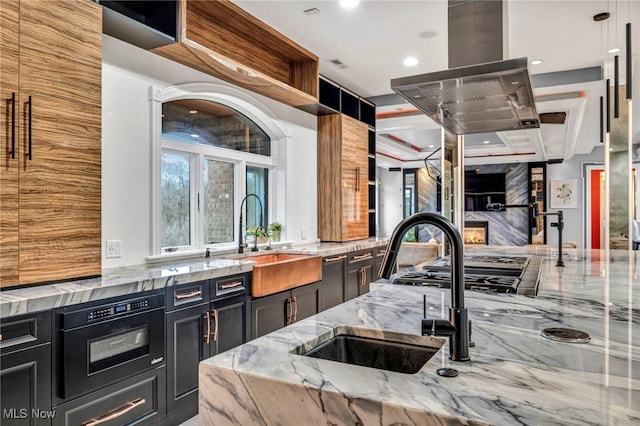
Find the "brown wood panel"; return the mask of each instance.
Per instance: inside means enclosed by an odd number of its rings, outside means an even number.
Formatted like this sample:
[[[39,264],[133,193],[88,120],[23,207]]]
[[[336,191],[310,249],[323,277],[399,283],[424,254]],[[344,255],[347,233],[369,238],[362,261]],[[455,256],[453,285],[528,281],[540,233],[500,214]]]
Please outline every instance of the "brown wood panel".
[[[17,284],[19,279],[18,274],[18,239],[19,235],[18,224],[18,162],[19,152],[15,152],[15,159],[10,154],[12,147],[12,106],[10,100],[13,94],[18,95],[18,0],[1,0],[0,5],[0,99],[2,99],[0,121],[0,286]],[[16,119],[19,118],[16,112]],[[18,145],[16,140],[16,150]]]
[[[367,125],[346,115],[342,115],[343,126],[342,137],[343,172],[350,171],[348,176],[343,175],[343,182],[351,182],[351,185],[343,185],[343,200],[342,213],[343,217],[342,226],[343,240],[350,240],[368,238],[368,129]]]
[[[366,124],[345,115],[333,114],[318,117],[318,237],[324,241],[344,241],[368,238],[368,177],[367,173],[368,163],[368,128]]]
[[[82,0],[69,0],[44,3],[39,0],[20,0],[20,46],[21,128],[20,147],[26,153],[28,126],[26,116],[28,95],[32,97],[32,160],[21,154],[20,181],[20,283],[24,284],[96,275],[101,274],[101,9],[99,5]]]
[[[342,219],[341,211],[342,201],[342,157],[341,142],[342,122],[339,114],[318,116],[317,143],[318,158],[317,162],[318,208],[318,238],[324,241],[341,241]]]
[[[179,42],[153,49],[153,52],[193,68],[294,107],[318,103],[318,57],[227,0],[213,1],[184,0],[180,4],[179,20],[180,28]]]

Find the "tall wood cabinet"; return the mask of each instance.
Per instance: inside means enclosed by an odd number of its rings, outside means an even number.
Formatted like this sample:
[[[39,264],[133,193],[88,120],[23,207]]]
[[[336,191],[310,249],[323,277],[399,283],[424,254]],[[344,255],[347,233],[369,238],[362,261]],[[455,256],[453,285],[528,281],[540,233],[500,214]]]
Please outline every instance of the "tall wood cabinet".
[[[331,114],[318,116],[318,237],[323,241],[333,241],[337,242],[368,238],[369,232],[368,199],[369,195],[368,184],[368,125],[344,114]]]
[[[1,0],[0,5],[0,93],[1,99],[0,121],[0,287],[99,275],[101,268],[101,6],[88,0]]]

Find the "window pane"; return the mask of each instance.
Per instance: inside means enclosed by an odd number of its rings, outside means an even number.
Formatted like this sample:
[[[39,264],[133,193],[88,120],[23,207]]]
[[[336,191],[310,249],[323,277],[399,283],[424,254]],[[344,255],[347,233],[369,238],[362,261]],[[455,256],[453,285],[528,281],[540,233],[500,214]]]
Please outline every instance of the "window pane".
[[[206,160],[204,168],[204,232],[205,244],[234,242],[234,165],[231,163],[212,160]]]
[[[161,245],[165,247],[190,245],[190,162],[188,156],[163,152],[161,163],[162,218]]]
[[[270,137],[250,119],[237,111],[221,104],[205,100],[191,99],[184,99],[163,103],[162,136],[170,139],[219,147],[266,156],[270,156]]]
[[[256,226],[261,225],[266,228],[268,224],[268,219],[267,215],[268,209],[268,169],[260,167],[247,166],[246,171],[246,194],[255,194],[259,197],[263,207],[262,211],[259,204],[253,196],[246,200],[246,222],[247,226]]]

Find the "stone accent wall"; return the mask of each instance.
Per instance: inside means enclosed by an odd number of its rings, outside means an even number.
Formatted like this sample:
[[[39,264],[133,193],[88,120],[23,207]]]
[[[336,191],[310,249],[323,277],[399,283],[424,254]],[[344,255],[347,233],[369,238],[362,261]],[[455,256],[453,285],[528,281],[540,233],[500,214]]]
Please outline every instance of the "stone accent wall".
[[[210,160],[208,161],[208,177],[207,192],[205,204],[205,243],[211,243],[232,242],[234,239],[235,220],[234,215],[234,177],[233,172],[234,164]]]

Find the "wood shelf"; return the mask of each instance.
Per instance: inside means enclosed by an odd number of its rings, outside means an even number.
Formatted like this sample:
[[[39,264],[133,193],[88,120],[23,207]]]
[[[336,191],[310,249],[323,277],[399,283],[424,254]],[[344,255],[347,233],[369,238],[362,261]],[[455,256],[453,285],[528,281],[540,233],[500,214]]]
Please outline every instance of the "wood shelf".
[[[291,106],[297,107],[318,102],[319,65],[318,57],[251,15],[228,0],[209,1],[183,0],[179,6],[179,31],[178,42],[150,50],[175,61]]]

